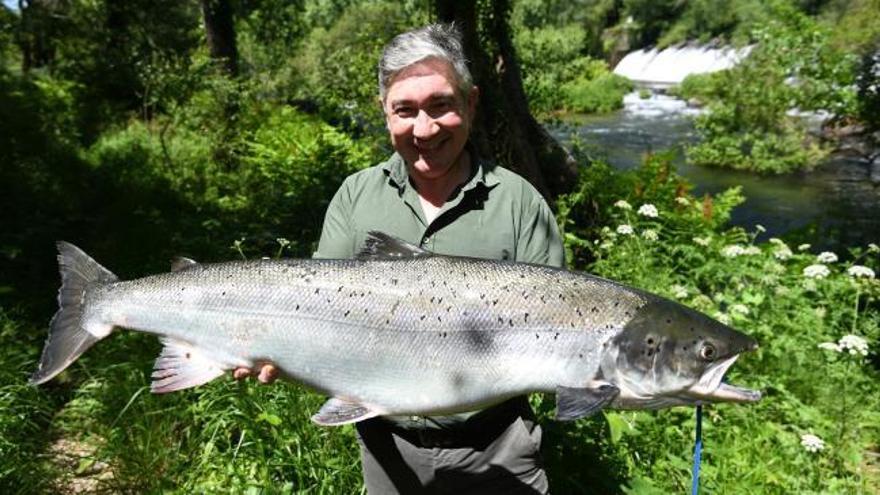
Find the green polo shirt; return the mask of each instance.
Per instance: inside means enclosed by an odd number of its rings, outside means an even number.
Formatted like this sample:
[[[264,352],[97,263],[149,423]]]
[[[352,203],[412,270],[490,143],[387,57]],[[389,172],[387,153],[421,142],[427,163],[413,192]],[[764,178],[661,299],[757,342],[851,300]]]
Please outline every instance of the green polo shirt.
[[[341,259],[353,258],[361,249],[370,230],[384,232],[439,254],[533,263],[562,267],[564,263],[564,249],[554,216],[546,202],[533,186],[517,174],[485,161],[474,159],[475,168],[469,181],[446,202],[434,220],[429,225],[424,215],[417,192],[411,183],[403,160],[396,152],[388,161],[349,176],[334,196],[327,210],[318,249],[314,258]]]
[[[348,176],[328,206],[318,249],[313,258],[336,259],[353,258],[362,249],[369,231],[375,230],[384,232],[439,254],[533,263],[564,267],[564,249],[555,218],[546,202],[533,186],[517,174],[488,162],[474,158],[471,178],[444,205],[432,223],[427,222],[416,191],[410,181],[404,160],[396,152],[388,161]],[[403,428],[448,428],[465,421],[476,412],[445,416],[419,417],[391,417],[385,418]],[[491,414],[492,407],[484,412]]]

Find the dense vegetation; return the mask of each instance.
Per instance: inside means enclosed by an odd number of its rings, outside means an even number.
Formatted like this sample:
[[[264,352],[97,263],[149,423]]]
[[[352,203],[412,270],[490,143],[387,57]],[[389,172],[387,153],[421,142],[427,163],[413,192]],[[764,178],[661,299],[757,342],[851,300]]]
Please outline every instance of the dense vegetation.
[[[37,360],[54,306],[58,280],[52,243],[59,238],[75,242],[124,279],[166,270],[169,259],[181,253],[207,262],[257,256],[308,256],[314,248],[327,202],[345,175],[383,159],[390,149],[375,98],[374,67],[380,48],[394,34],[434,18],[428,2],[297,1],[233,1],[238,57],[234,73],[211,58],[195,1],[105,1],[27,2],[36,10],[19,14],[0,7],[0,359],[0,489],[3,493],[136,492],[355,492],[362,486],[352,428],[318,429],[307,420],[324,399],[287,382],[268,387],[225,379],[182,393],[156,397],[148,393],[149,375],[160,345],[151,337],[124,331],[95,347],[58,379],[36,390],[25,383]],[[880,432],[877,342],[880,337],[880,284],[880,250],[873,244],[830,255],[725,226],[731,210],[743,199],[735,189],[713,197],[694,197],[663,155],[655,155],[640,169],[624,175],[581,157],[582,175],[572,193],[555,199],[571,265],[679,300],[757,337],[762,347],[735,365],[730,380],[765,391],[766,398],[756,406],[707,407],[703,486],[711,492],[873,493],[880,489]],[[778,3],[776,12],[757,1],[520,1],[513,3],[510,21],[532,110],[545,116],[560,111],[607,111],[617,107],[630,84],[609,74],[607,61],[632,48],[695,39],[764,40],[751,60],[733,71],[690,82],[680,90],[705,101],[711,110],[699,124],[708,145],[690,150],[692,159],[720,165],[719,155],[776,171],[823,154],[821,145],[807,145],[782,116],[794,100],[801,109],[829,109],[870,126],[880,100],[868,79],[854,79],[874,59],[855,57],[876,33],[870,1]],[[545,455],[554,493],[680,493],[688,487],[694,422],[691,409],[606,414],[569,425],[551,421],[553,400],[533,397],[545,423]],[[791,87],[784,83],[794,65],[803,84]]]

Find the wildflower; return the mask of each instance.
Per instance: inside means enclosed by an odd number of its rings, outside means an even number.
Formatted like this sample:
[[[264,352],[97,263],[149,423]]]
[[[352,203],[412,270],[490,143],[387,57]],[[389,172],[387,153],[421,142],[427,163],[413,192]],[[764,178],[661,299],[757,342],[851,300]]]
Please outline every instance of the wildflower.
[[[688,292],[686,288],[680,285],[674,285],[671,287],[671,291],[674,297],[678,299],[683,299],[688,296]]]
[[[874,243],[869,243],[868,246],[868,252],[880,252],[880,246]]]
[[[658,235],[656,231],[652,229],[647,229],[642,232],[642,236],[647,240],[650,241],[654,241],[658,240]]]
[[[818,344],[818,347],[822,349],[837,352],[841,352],[841,348],[840,347],[837,343],[831,342],[825,342]]]
[[[657,218],[659,215],[657,208],[652,204],[644,204],[639,207],[637,214],[652,218]]]
[[[797,249],[799,250],[797,251],[805,251],[809,249],[810,249],[811,245],[809,244],[800,244]]]
[[[725,313],[720,312],[716,312],[713,316],[717,321],[723,324],[728,325],[731,323],[731,319],[729,315]]]
[[[818,452],[824,448],[824,441],[817,436],[812,434],[802,434],[801,437],[801,445],[809,452],[814,453]]]
[[[679,196],[675,198],[676,203],[677,203],[683,206],[688,206],[690,205],[690,201],[686,197],[682,196]]]
[[[752,245],[746,247],[743,251],[744,256],[745,255],[757,255],[761,254],[761,251],[759,247]]]
[[[749,314],[749,310],[747,306],[743,304],[735,304],[730,307],[730,312],[732,313],[736,313],[742,315],[747,315]]]
[[[721,253],[723,256],[731,258],[739,256],[745,254],[745,249],[741,246],[737,244],[728,245],[721,249]]]
[[[837,261],[839,259],[835,253],[827,251],[824,251],[817,256],[817,261],[821,263],[832,263]]]
[[[613,242],[608,241],[604,241],[600,246],[599,245],[600,249],[604,249],[606,250],[611,248],[614,246]]]
[[[708,237],[693,237],[692,239],[694,243],[704,247],[709,245],[711,239]]]
[[[762,233],[766,232],[766,228],[762,225],[760,224],[756,224],[756,231],[760,233]]]
[[[794,254],[789,247],[783,244],[776,247],[776,248],[773,252],[774,257],[779,260],[785,260],[790,258]]]
[[[814,278],[821,279],[826,277],[831,273],[827,266],[820,264],[814,264],[808,266],[803,269],[803,275],[808,278]]]
[[[875,272],[870,268],[860,265],[854,265],[847,269],[847,273],[854,278],[858,278],[862,277],[871,279],[875,277]]]
[[[827,314],[827,309],[824,307],[818,307],[814,309],[814,312],[817,317],[821,319],[824,318]]]
[[[631,205],[626,201],[621,199],[614,203],[614,206],[623,210],[631,210]]]
[[[854,335],[846,335],[840,339],[839,338],[838,344],[840,348],[840,352],[848,351],[852,355],[860,354],[865,357],[868,353],[868,342],[862,337]]]
[[[626,224],[622,224],[617,227],[616,231],[618,234],[625,235],[632,235],[634,232],[633,228],[630,225]]]

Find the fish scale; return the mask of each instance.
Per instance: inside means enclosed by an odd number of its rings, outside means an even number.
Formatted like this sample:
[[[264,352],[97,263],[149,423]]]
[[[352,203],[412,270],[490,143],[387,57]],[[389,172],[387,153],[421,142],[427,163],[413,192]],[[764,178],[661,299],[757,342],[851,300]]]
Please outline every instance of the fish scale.
[[[273,364],[284,375],[334,397],[316,416],[321,424],[354,421],[381,414],[438,414],[475,409],[533,391],[557,392],[565,416],[582,415],[608,404],[633,405],[644,391],[635,378],[648,376],[645,363],[655,367],[660,352],[679,352],[660,347],[672,341],[664,332],[691,339],[685,328],[738,339],[736,348],[722,341],[711,345],[725,347],[723,354],[735,355],[754,341],[698,313],[639,290],[585,274],[543,266],[434,255],[390,237],[375,234],[373,249],[389,247],[394,256],[366,256],[357,260],[255,260],[202,265],[189,261],[173,272],[122,282],[72,245],[59,244],[62,271],[61,310],[56,314],[39,369],[32,381],[39,384],[57,374],[88,347],[118,326],[162,336],[166,348],[157,361],[153,391],[165,392],[202,384],[233,368]],[[669,363],[683,376],[700,367],[690,361]],[[707,362],[691,376],[696,383],[712,364]],[[677,324],[665,329],[656,325],[666,315]],[[617,364],[622,358],[633,364],[631,371]],[[685,380],[680,376],[667,379],[671,383]],[[625,390],[608,381],[615,378]],[[655,383],[658,370],[650,369]]]

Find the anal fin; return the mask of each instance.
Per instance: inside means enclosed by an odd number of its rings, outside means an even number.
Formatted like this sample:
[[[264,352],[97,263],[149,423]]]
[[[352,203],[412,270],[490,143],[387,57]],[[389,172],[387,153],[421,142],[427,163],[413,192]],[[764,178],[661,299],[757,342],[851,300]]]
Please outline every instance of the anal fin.
[[[321,408],[318,412],[311,417],[312,421],[317,424],[323,426],[335,426],[358,422],[381,414],[364,405],[333,397],[328,400]]]
[[[223,374],[225,370],[223,366],[206,356],[203,351],[185,342],[167,338],[161,340],[164,346],[161,353],[155,363],[152,375],[151,392],[156,393],[166,393],[189,388],[204,384]]]
[[[617,397],[620,392],[619,388],[607,382],[594,382],[590,387],[578,388],[559,386],[556,391],[556,398],[557,406],[556,419],[562,421],[569,421],[589,416],[599,411]]]

